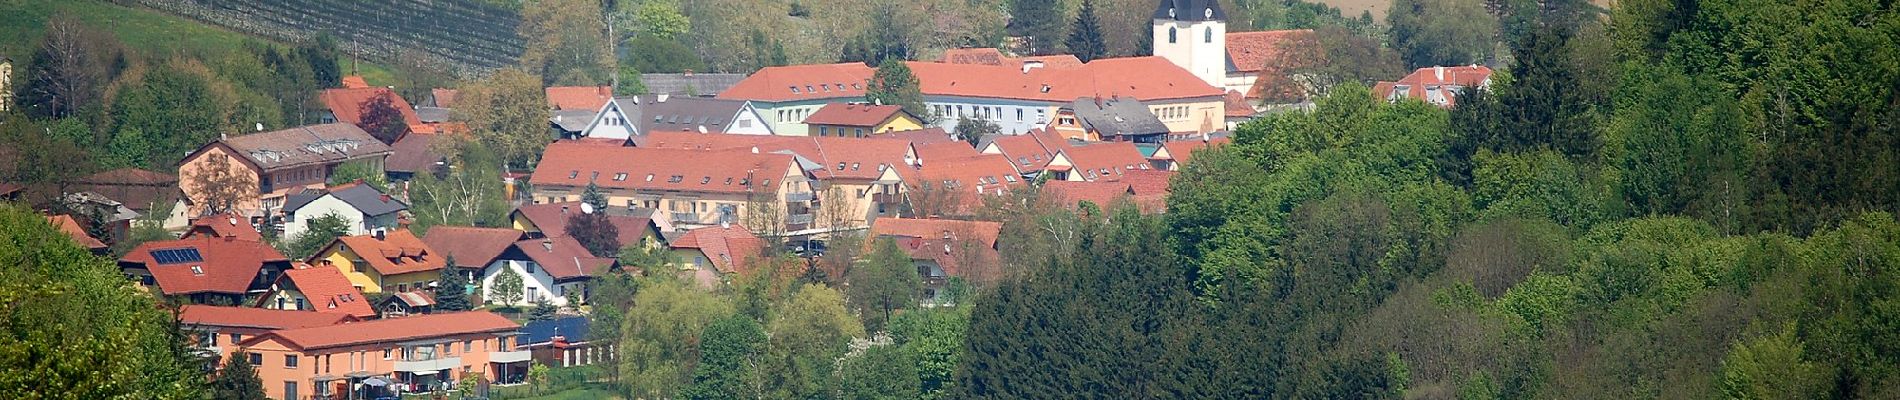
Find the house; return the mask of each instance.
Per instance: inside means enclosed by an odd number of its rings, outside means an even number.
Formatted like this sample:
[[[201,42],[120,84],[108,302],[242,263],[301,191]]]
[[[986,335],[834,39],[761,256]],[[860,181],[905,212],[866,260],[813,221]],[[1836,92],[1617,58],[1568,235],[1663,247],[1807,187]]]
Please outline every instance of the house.
[[[1486,66],[1472,65],[1447,67],[1440,66],[1420,68],[1396,82],[1380,82],[1374,85],[1374,95],[1393,102],[1409,98],[1418,99],[1439,107],[1448,108],[1454,107],[1457,95],[1468,88],[1489,89],[1492,70]]]
[[[485,303],[519,306],[545,300],[557,306],[580,306],[569,302],[568,296],[572,295],[579,299],[587,299],[589,291],[588,282],[595,275],[617,268],[618,264],[614,258],[594,257],[580,242],[568,237],[518,240],[499,255],[494,262],[485,267],[480,278]],[[495,296],[495,282],[503,274],[513,274],[521,279],[522,291],[519,302],[508,302]]]
[[[1152,53],[1189,71],[1204,82],[1227,91],[1242,92],[1248,100],[1282,103],[1310,103],[1308,94],[1290,74],[1292,70],[1323,61],[1316,34],[1310,29],[1227,33],[1225,20],[1227,16],[1217,0],[1160,0],[1152,16]]]
[[[1048,165],[1059,151],[1073,146],[1070,140],[1063,137],[1053,129],[1035,129],[1023,135],[1007,136],[992,138],[988,143],[981,146],[981,153],[1002,155],[1013,163],[1018,170],[1026,177],[1032,178],[1040,174]]]
[[[746,273],[752,270],[768,248],[769,244],[743,227],[736,225],[723,225],[690,230],[671,241],[670,245],[675,259],[682,263],[682,275],[689,275],[702,284],[720,281],[720,277]]]
[[[122,273],[146,287],[155,287],[157,292],[166,296],[182,296],[197,304],[239,304],[250,295],[264,292],[283,270],[290,269],[290,260],[267,244],[230,238],[194,237],[196,238],[145,242],[126,253],[118,262]]]
[[[701,151],[733,151],[791,155],[800,169],[814,180],[809,191],[796,189],[786,194],[787,204],[778,210],[786,214],[786,229],[797,231],[812,229],[842,229],[863,226],[878,217],[896,215],[903,188],[899,171],[907,167],[914,167],[918,160],[916,149],[908,141],[879,137],[866,138],[811,136],[807,137],[710,135],[683,133],[657,133],[647,137],[640,143],[642,147]],[[756,220],[747,223],[759,224]]]
[[[644,73],[640,75],[641,82],[646,89],[646,93],[680,96],[709,97],[718,95],[746,78],[746,74],[726,73],[696,73],[688,71],[683,73]]]
[[[232,213],[222,213],[197,218],[192,220],[190,227],[181,235],[181,239],[187,239],[200,237],[217,238],[232,238],[236,240],[259,242],[264,240],[261,234],[253,227],[248,218],[242,218]]]
[[[1153,169],[1153,165],[1144,157],[1134,143],[1126,142],[1105,142],[1079,146],[1075,146],[1060,150],[1052,159],[1046,170],[1053,174],[1052,179],[1057,180],[1086,181],[1118,181],[1128,171]]]
[[[550,127],[555,130],[556,137],[569,139],[586,137],[587,129],[597,118],[600,113],[599,109],[593,110],[560,110],[552,111],[549,118]]]
[[[871,238],[896,240],[899,247],[909,254],[924,284],[922,296],[926,303],[936,303],[947,299],[942,296],[952,277],[970,281],[987,282],[1000,278],[1000,254],[996,246],[1002,223],[985,221],[968,221],[940,219],[890,218],[881,220],[871,230]]]
[[[615,96],[610,86],[558,86],[545,88],[545,94],[551,110],[576,110],[595,111],[599,110]]]
[[[553,237],[567,237],[566,228],[569,218],[583,212],[580,201],[572,202],[537,204],[525,204],[518,207],[509,215],[514,228],[530,238]],[[608,222],[616,228],[617,242],[623,246],[638,244],[651,246],[664,244],[664,239],[660,235],[661,229],[650,217],[653,210],[610,207],[608,210],[594,210],[607,213]]]
[[[387,157],[384,164],[385,175],[389,182],[412,182],[416,173],[432,173],[441,169],[448,157],[436,149],[437,136],[444,134],[412,133],[402,137],[391,145],[391,152]]]
[[[51,215],[46,217],[48,223],[72,238],[76,244],[88,249],[96,255],[104,255],[108,249],[107,245],[90,234],[74,218],[68,215]]]
[[[296,263],[292,269],[285,270],[280,276],[253,305],[254,307],[277,310],[302,311],[342,314],[358,319],[370,319],[378,316],[369,301],[337,268],[317,268],[304,263]]]
[[[408,129],[405,133],[436,133],[434,126],[423,124],[414,107],[393,89],[385,87],[354,87],[346,86],[342,88],[326,89],[318,95],[318,102],[324,106],[318,119],[323,123],[346,123],[354,125],[361,125],[365,105],[380,98],[388,98],[391,106],[399,112],[404,123]]]
[[[641,208],[658,210],[653,217],[659,225],[682,229],[711,225],[748,216],[767,219],[766,211],[790,210],[800,206],[809,210],[810,198],[796,194],[812,192],[812,178],[789,154],[755,153],[748,150],[709,151],[613,146],[567,142],[549,144],[543,154],[541,163],[529,178],[533,188],[532,198],[538,203],[576,202],[590,182],[597,185],[613,207]],[[775,205],[759,213],[747,214],[751,204]]]
[[[530,354],[518,348],[515,338],[521,325],[487,310],[414,316],[332,325],[272,330],[239,342],[270,398],[283,399],[323,398],[393,398],[396,393],[427,393],[473,373],[500,384],[524,382]]]
[[[1028,181],[1021,178],[1022,174],[1007,157],[999,154],[973,154],[957,157],[932,158],[919,162],[917,167],[898,171],[905,186],[902,203],[908,206],[910,216],[971,216],[984,205],[985,196],[996,196],[1006,194],[1010,189],[1027,185]]]
[[[1155,170],[1128,170],[1119,180],[1077,181],[1065,181],[1053,180],[1044,183],[1042,187],[1045,194],[1054,198],[1068,207],[1077,207],[1080,203],[1085,201],[1105,210],[1122,201],[1128,201],[1144,213],[1155,213],[1164,212],[1166,208],[1166,198],[1174,172]]]
[[[400,214],[408,209],[406,204],[360,181],[336,186],[320,191],[311,191],[290,195],[284,206],[283,221],[283,238],[294,238],[306,231],[311,220],[329,215],[336,215],[347,222],[347,235],[365,235],[377,230],[397,228]]]
[[[59,197],[59,206],[68,211],[71,215],[84,217],[90,223],[100,225],[106,239],[127,237],[133,221],[142,216],[119,202],[96,193],[88,192],[69,192]]]
[[[360,320],[346,313],[327,313],[246,307],[189,304],[180,307],[177,317],[184,332],[194,348],[205,354],[214,356],[209,362],[211,366],[221,365],[220,360],[239,349],[238,344],[245,340],[276,330],[339,325]]]
[[[1092,97],[1079,99],[1057,110],[1055,122],[1049,126],[1065,138],[1089,141],[1124,141],[1142,143],[1155,143],[1165,140],[1170,130],[1137,99],[1122,97],[1106,98]]]
[[[860,62],[765,67],[716,95],[718,99],[745,100],[753,103],[759,114],[767,118],[771,131],[778,135],[805,136],[810,134],[804,121],[810,115],[828,103],[838,102],[861,101],[867,94],[865,85],[876,70]]]
[[[838,103],[829,103],[806,118],[807,132],[816,131],[816,136],[863,137],[885,132],[916,130],[923,128],[922,121],[897,105],[881,105]]]
[[[1226,131],[1232,132],[1241,124],[1251,121],[1260,112],[1241,92],[1230,90],[1223,98],[1225,110],[1225,117]]]
[[[357,288],[367,294],[390,292],[395,293],[430,290],[435,285],[446,262],[443,257],[407,230],[381,231],[368,235],[338,237],[306,260],[311,266],[338,269]]]
[[[1227,137],[1213,138],[1209,137],[1202,140],[1179,140],[1162,143],[1160,148],[1150,157],[1150,161],[1158,170],[1173,171],[1180,171],[1193,157],[1194,153],[1203,150],[1224,145],[1232,141]]]
[[[434,313],[434,306],[437,305],[433,292],[410,291],[406,292],[393,293],[376,304],[376,309],[383,318],[392,318]]]
[[[207,209],[223,208],[209,200],[233,200],[230,207],[240,215],[251,217],[270,215],[281,208],[287,196],[311,188],[322,188],[334,171],[345,164],[361,164],[380,172],[391,148],[354,125],[343,123],[331,123],[221,138],[205,145],[185,157],[180,166],[180,188],[197,208],[191,215],[204,215]],[[237,178],[227,182],[249,182],[254,188],[201,187],[195,175],[216,176],[217,169]]]
[[[695,97],[681,97],[662,94],[612,98],[599,109],[597,114],[582,131],[582,138],[628,139],[659,132],[727,133],[749,135],[772,135],[776,131],[763,117],[750,101]]]
[[[434,107],[452,109],[457,105],[455,103],[460,91],[456,89],[440,88],[433,88],[430,92],[430,96],[420,105],[426,107]]]
[[[426,236],[422,238],[423,242],[443,256],[447,260],[452,260],[452,264],[447,266],[456,268],[463,273],[470,286],[463,288],[464,295],[476,294],[481,272],[496,260],[514,243],[528,238],[522,231],[504,228],[489,228],[454,226],[437,226],[429,229]]]
[[[953,131],[961,118],[980,118],[996,123],[1004,134],[1017,135],[1046,126],[1059,108],[1085,97],[1125,97],[1139,100],[1173,132],[1205,132],[1219,129],[1222,90],[1201,81],[1187,71],[1160,57],[1101,58],[1078,66],[1056,66],[1035,63],[1013,66],[912,62],[908,64],[918,78],[926,105],[937,118],[936,126]]]
[[[87,175],[71,181],[68,191],[95,193],[118,202],[134,212],[150,217],[155,212],[164,214],[159,226],[168,229],[181,229],[188,223],[188,205],[178,187],[179,180],[176,176],[135,168],[121,168]]]

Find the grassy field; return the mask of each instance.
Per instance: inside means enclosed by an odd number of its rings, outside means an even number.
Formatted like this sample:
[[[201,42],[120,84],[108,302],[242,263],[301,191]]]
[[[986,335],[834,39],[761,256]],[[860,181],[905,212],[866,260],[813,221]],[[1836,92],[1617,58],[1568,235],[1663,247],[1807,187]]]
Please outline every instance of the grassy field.
[[[565,391],[553,393],[541,396],[519,399],[522,400],[592,400],[596,399],[605,400],[612,400],[625,399],[620,394],[602,389],[592,388],[578,388]]]
[[[170,54],[202,54],[222,52],[237,48],[247,40],[265,40],[191,20],[142,8],[130,7],[97,0],[0,0],[0,31],[8,38],[0,41],[0,56],[11,57],[19,63],[28,58],[48,19],[55,14],[64,12],[89,25],[112,33],[130,49],[152,56],[162,56]],[[392,71],[379,65],[365,62],[360,64],[360,71],[372,85],[387,85],[396,82]],[[346,59],[341,61],[343,71],[350,71],[350,62]]]

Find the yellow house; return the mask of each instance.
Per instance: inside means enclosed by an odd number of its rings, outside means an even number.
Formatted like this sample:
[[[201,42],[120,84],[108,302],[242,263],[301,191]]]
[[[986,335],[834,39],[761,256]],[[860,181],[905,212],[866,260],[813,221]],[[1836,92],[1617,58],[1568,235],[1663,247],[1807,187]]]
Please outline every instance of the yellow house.
[[[896,105],[881,105],[832,103],[826,105],[805,119],[805,123],[813,136],[864,137],[887,132],[917,130],[923,128],[922,120]]]
[[[445,258],[437,254],[426,244],[406,229],[368,235],[339,237],[306,261],[313,266],[338,268],[350,282],[364,293],[401,292],[428,290],[440,276],[440,270],[445,264]]]

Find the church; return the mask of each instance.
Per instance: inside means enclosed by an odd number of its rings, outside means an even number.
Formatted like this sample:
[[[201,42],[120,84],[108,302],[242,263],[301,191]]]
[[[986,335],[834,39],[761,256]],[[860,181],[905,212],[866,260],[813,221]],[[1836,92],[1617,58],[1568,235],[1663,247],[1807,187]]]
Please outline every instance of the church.
[[[1295,104],[1308,102],[1308,91],[1295,83],[1285,71],[1319,60],[1318,43],[1311,29],[1227,33],[1226,14],[1216,0],[1161,0],[1153,14],[1152,47],[1154,55],[1164,58],[1188,71],[1211,85],[1242,96],[1251,104]]]

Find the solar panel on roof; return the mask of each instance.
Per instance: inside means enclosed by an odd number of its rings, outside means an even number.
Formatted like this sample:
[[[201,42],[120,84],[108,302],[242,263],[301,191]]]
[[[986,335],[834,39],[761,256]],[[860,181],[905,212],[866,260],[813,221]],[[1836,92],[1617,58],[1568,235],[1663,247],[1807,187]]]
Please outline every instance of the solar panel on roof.
[[[172,264],[198,262],[203,262],[201,254],[194,248],[179,248],[175,249],[164,249],[150,250],[149,253],[158,264]]]

